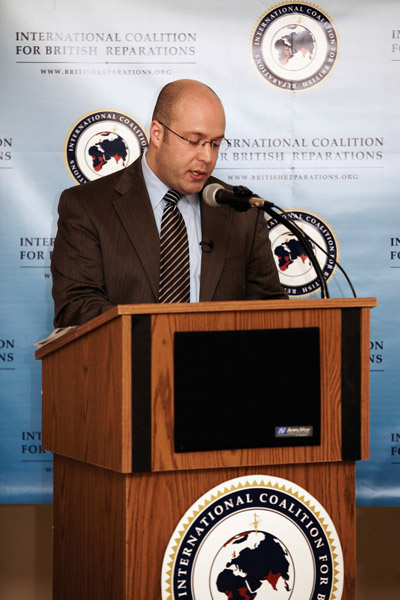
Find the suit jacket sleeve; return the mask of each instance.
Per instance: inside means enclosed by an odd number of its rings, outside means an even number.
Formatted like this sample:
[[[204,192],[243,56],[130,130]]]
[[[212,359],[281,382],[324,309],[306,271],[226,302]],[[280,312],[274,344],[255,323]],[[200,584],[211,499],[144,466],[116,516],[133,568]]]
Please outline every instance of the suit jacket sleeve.
[[[246,299],[283,299],[288,297],[286,292],[281,287],[278,273],[271,249],[267,226],[263,211],[257,209],[257,217],[253,245],[247,265],[246,274]]]
[[[53,295],[55,307],[55,314],[54,323],[56,327],[81,324],[108,310],[113,306],[108,299],[105,288],[102,257],[101,249],[96,230],[91,218],[78,198],[76,190],[72,188],[63,192],[60,199],[58,211],[59,211],[58,230],[53,250],[51,266],[53,278]]]
[[[213,251],[202,255],[202,262],[200,300],[205,301],[225,301],[281,299],[287,298],[286,292],[281,288],[277,268],[272,254],[267,225],[263,211],[251,208],[245,212],[238,212],[226,205],[216,208],[209,207],[205,201],[202,206],[202,235],[204,240],[213,240],[214,246]]]

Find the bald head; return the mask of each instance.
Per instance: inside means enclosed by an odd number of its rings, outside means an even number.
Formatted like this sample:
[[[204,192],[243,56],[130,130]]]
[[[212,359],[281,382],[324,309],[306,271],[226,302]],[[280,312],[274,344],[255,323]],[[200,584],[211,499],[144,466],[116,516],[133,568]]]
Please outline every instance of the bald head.
[[[180,79],[167,84],[162,89],[159,94],[153,113],[152,120],[156,120],[170,125],[177,116],[177,108],[182,98],[198,97],[199,101],[203,98],[208,96],[219,103],[222,109],[222,104],[216,93],[207,85],[198,81],[189,79]]]
[[[166,185],[184,195],[188,195],[200,192],[214,169],[218,156],[218,146],[225,134],[225,114],[221,101],[212,89],[206,85],[195,80],[183,79],[169,83],[161,90],[154,111],[150,131],[150,142],[146,157],[146,162],[155,175]]]

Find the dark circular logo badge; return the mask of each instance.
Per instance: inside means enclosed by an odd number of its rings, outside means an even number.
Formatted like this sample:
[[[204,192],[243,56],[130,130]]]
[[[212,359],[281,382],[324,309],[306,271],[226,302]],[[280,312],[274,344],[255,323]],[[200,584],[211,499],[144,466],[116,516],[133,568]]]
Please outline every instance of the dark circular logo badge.
[[[89,113],[74,124],[68,135],[65,146],[65,158],[68,169],[72,177],[81,184],[91,181],[126,167],[139,157],[143,151],[147,148],[148,142],[146,134],[140,125],[127,114],[111,110],[102,110]]]
[[[266,81],[277,88],[289,91],[302,91],[310,88],[322,82],[331,72],[337,60],[338,54],[338,37],[330,17],[314,5],[306,2],[300,3],[284,3],[274,6],[265,13],[256,25],[253,32],[251,43],[252,58],[259,73]]]
[[[337,600],[341,599],[343,584],[343,560],[341,546],[334,525],[323,507],[306,491],[292,482],[276,477],[255,475],[235,479],[225,482],[206,493],[187,511],[174,531],[164,556],[162,571],[162,600],[222,600],[245,598],[252,600],[317,600],[322,599]]]
[[[273,218],[268,218],[267,222],[272,249],[280,277],[280,283],[290,296],[306,296],[319,291],[321,287],[311,262],[302,246],[294,234],[289,231],[285,226],[279,223]],[[339,255],[338,244],[334,234],[326,222],[313,213],[302,210],[290,209],[284,212],[310,237],[312,247],[327,283],[332,277],[336,270],[336,263]]]

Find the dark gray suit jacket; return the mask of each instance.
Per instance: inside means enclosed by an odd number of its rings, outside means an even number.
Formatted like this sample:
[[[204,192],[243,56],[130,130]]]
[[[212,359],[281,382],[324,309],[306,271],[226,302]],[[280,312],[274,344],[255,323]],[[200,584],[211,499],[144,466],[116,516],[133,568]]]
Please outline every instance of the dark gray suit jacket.
[[[143,177],[140,158],[126,169],[82,186],[77,186],[63,192],[60,199],[58,229],[52,256],[53,294],[55,305],[55,327],[81,324],[118,304],[157,302],[158,294],[160,249],[159,237],[151,205]],[[209,207],[201,200],[202,239],[214,243],[212,251],[202,255],[200,291],[200,301],[223,301],[253,299],[285,298],[272,255],[265,221],[262,211],[252,209],[246,212],[237,212],[226,206],[215,208]]]

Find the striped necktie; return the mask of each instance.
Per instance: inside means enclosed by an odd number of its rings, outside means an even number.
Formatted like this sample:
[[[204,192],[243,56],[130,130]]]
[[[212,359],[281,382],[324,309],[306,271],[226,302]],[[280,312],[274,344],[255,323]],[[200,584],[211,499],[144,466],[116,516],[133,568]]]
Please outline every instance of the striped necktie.
[[[188,239],[186,227],[182,216],[177,206],[177,204],[181,196],[177,191],[170,189],[163,198],[166,202],[161,222],[160,241],[160,268],[159,303],[182,302],[189,302],[190,298],[190,275]]]

